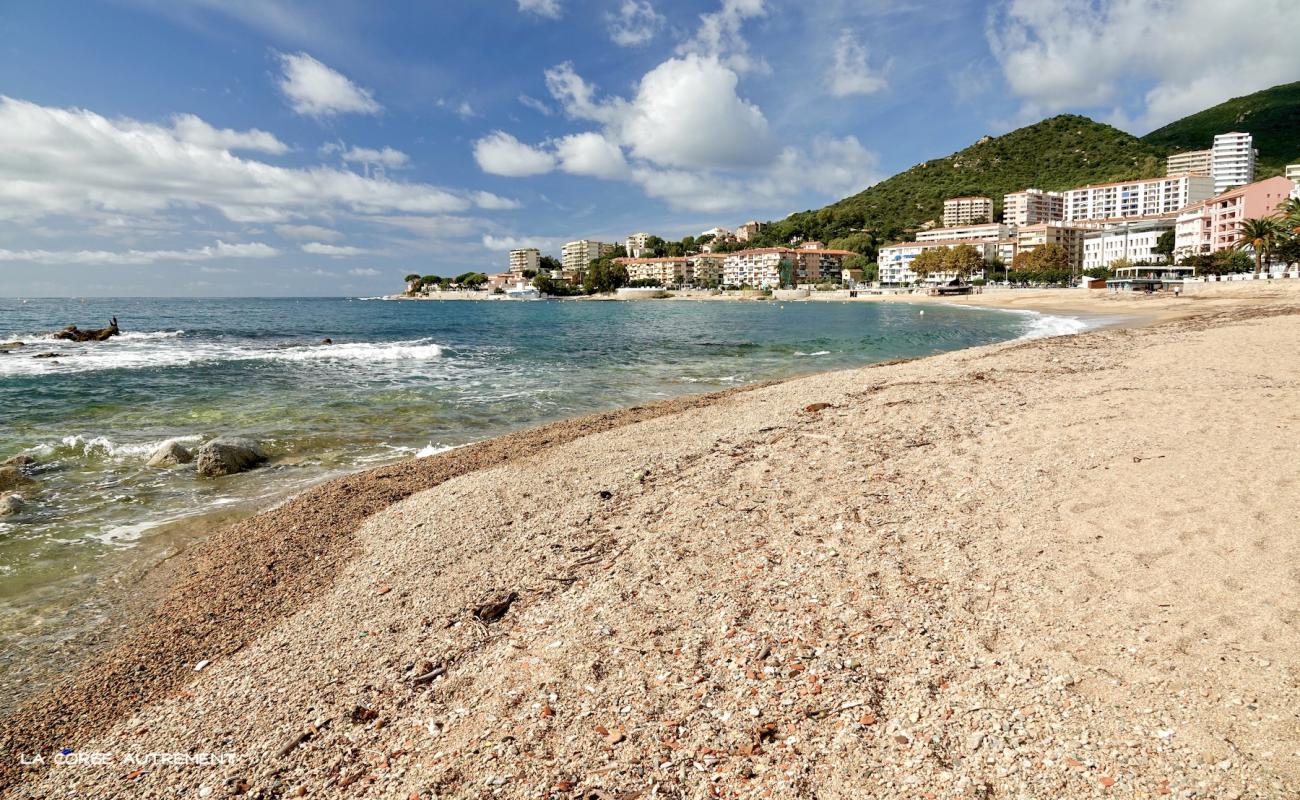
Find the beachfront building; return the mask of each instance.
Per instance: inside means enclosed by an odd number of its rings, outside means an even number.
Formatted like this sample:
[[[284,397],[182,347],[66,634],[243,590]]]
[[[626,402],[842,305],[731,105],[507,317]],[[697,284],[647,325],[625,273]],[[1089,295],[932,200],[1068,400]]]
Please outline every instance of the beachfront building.
[[[647,244],[651,234],[643,232],[632,233],[625,241],[624,248],[626,257],[636,259],[644,258],[646,249],[648,249]]]
[[[953,197],[944,201],[943,214],[943,226],[948,227],[961,226],[992,222],[993,206],[991,198],[980,196]]]
[[[616,258],[616,263],[622,264],[627,270],[629,281],[652,281],[661,286],[671,286],[691,283],[693,278],[692,262],[686,257],[638,258]]]
[[[512,271],[507,272],[492,274],[488,276],[488,280],[485,286],[489,290],[503,289],[517,285],[522,279]]]
[[[1177,216],[1175,222],[1175,238],[1174,259],[1180,260],[1190,256],[1212,253],[1211,216],[1205,200],[1184,208]]]
[[[509,267],[508,272],[516,278],[522,278],[525,270],[535,273],[539,271],[540,265],[540,252],[535,247],[509,250]]]
[[[688,256],[689,268],[692,276],[691,283],[696,286],[703,286],[714,287],[723,283],[726,254],[701,253]]]
[[[1211,172],[1214,183],[1214,192],[1218,194],[1235,187],[1248,184],[1254,181],[1257,152],[1253,147],[1253,138],[1250,133],[1230,132],[1217,135],[1213,139]]]
[[[1215,180],[1208,176],[1185,174],[1176,176],[1086,186],[1066,191],[1064,195],[1064,222],[1107,221],[1139,217],[1150,217],[1176,214],[1186,206],[1213,197]]]
[[[1278,176],[1249,184],[1216,196],[1206,201],[1205,209],[1209,217],[1209,253],[1234,247],[1240,236],[1240,223],[1247,219],[1271,216],[1276,212],[1278,206],[1292,194],[1295,184],[1284,176]]]
[[[999,244],[995,241],[975,243],[963,240],[939,240],[941,241],[906,242],[880,247],[878,254],[879,283],[883,286],[909,286],[917,283],[921,278],[910,270],[911,262],[923,251],[933,249],[950,249],[959,245],[970,245],[976,248],[986,261],[999,257]],[[949,282],[958,277],[952,273],[942,272],[928,274],[923,282],[928,285],[936,285]],[[974,280],[983,279],[985,273],[981,270],[967,277]]]
[[[1166,175],[1170,177],[1185,174],[1193,174],[1207,176],[1212,175],[1212,150],[1207,150],[1186,151],[1168,156],[1166,163]]]
[[[1285,166],[1285,177],[1292,181],[1294,185],[1292,192],[1291,197],[1296,199],[1300,199],[1300,164],[1293,164]]]
[[[1004,195],[1003,217],[1006,224],[1012,226],[1033,225],[1048,222],[1060,221],[1064,219],[1064,195],[1060,192],[1054,192],[1033,188],[1028,188],[1021,191]]]
[[[1010,238],[1014,231],[1013,227],[1000,223],[987,223],[983,224],[935,228],[916,233],[916,242],[956,241],[974,244],[992,242]]]
[[[591,261],[612,253],[615,249],[615,245],[591,240],[577,240],[563,245],[561,253],[562,267],[564,271],[573,273],[579,276],[579,280],[586,271]]]
[[[757,234],[763,228],[763,223],[751,220],[738,227],[735,232],[735,238],[741,242],[747,242]]]
[[[1069,254],[1071,267],[1077,269],[1082,265],[1084,238],[1085,234],[1097,226],[1074,225],[1061,222],[1045,222],[1018,228],[1016,232],[1015,249],[1011,259],[1004,259],[1004,263],[1011,263],[1015,253],[1029,252],[1048,244],[1055,244],[1064,248]]]
[[[760,288],[778,288],[782,282],[782,273],[792,275],[793,270],[792,255],[794,251],[787,248],[760,248],[735,252],[726,255],[723,265],[722,284],[730,286],[744,286]]]
[[[1096,268],[1109,268],[1117,262],[1124,261],[1131,263],[1154,263],[1164,261],[1164,256],[1157,253],[1156,248],[1159,239],[1166,231],[1176,229],[1176,216],[1167,216],[1141,220],[1115,222],[1097,230],[1088,231],[1084,234],[1082,267],[1084,271]]]

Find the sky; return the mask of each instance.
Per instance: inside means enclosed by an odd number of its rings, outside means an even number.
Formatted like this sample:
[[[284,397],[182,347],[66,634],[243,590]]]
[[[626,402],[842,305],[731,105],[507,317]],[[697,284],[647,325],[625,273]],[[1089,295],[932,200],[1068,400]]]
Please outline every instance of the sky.
[[[671,238],[822,206],[920,162],[1059,112],[1082,113],[1138,134],[1232,97],[1300,78],[1300,17],[1293,0],[1007,0],[943,3],[877,0],[435,0],[382,3],[335,0],[0,0],[0,296],[368,296],[398,291],[404,275],[504,271],[509,248],[532,245],[557,256],[562,243],[579,237],[618,242],[636,230]]]

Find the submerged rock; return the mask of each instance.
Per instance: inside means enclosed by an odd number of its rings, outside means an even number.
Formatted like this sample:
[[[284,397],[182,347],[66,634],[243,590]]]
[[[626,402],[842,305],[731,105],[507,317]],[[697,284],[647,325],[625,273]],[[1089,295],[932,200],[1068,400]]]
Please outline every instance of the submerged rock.
[[[25,504],[21,496],[14,494],[0,498],[0,517],[11,516],[17,514],[23,509]]]
[[[0,467],[6,466],[21,467],[30,466],[37,463],[37,458],[29,453],[19,453],[7,459],[0,463]]]
[[[26,475],[16,466],[0,466],[0,493],[21,486],[31,483],[33,480]]]
[[[239,473],[254,468],[267,460],[267,455],[257,443],[247,438],[222,436],[205,443],[197,450],[197,473],[202,476],[211,477]]]
[[[146,466],[164,468],[189,463],[194,460],[191,451],[175,439],[169,439],[156,448],[150,456]]]

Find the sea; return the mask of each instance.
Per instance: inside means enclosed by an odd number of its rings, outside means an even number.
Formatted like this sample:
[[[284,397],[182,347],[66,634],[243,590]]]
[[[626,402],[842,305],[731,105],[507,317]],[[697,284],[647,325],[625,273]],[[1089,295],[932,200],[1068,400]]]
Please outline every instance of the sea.
[[[73,667],[87,643],[107,641],[122,624],[122,597],[161,563],[223,525],[331,477],[403,459],[425,457],[459,445],[570,416],[765,380],[936,353],[1012,339],[1072,332],[1085,326],[1079,319],[946,306],[851,302],[568,301],[398,302],[376,298],[286,299],[115,299],[0,299],[0,360],[0,461],[24,453],[36,458],[20,512],[0,519],[0,701],[15,701]],[[192,468],[147,468],[148,455],[169,438],[194,446],[225,433],[259,440],[271,456],[268,467],[217,479],[198,478]],[[49,334],[69,324],[97,329],[116,316],[123,333],[109,341],[81,344],[55,340]]]

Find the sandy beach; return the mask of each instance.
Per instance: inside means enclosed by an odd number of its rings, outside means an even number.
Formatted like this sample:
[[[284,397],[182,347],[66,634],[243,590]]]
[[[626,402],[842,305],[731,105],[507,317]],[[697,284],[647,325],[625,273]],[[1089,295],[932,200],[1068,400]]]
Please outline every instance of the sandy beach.
[[[1073,336],[1012,342],[578,418],[333,481],[219,533],[168,566],[158,598],[118,646],[6,717],[0,728],[0,785],[11,798],[308,797],[696,798],[1295,797],[1300,789],[1300,490],[1294,470],[1300,422],[1300,292],[1294,286],[1243,284],[1173,299],[1067,291],[982,293],[960,303],[1103,316],[1119,323]],[[911,295],[881,302],[941,302]]]

